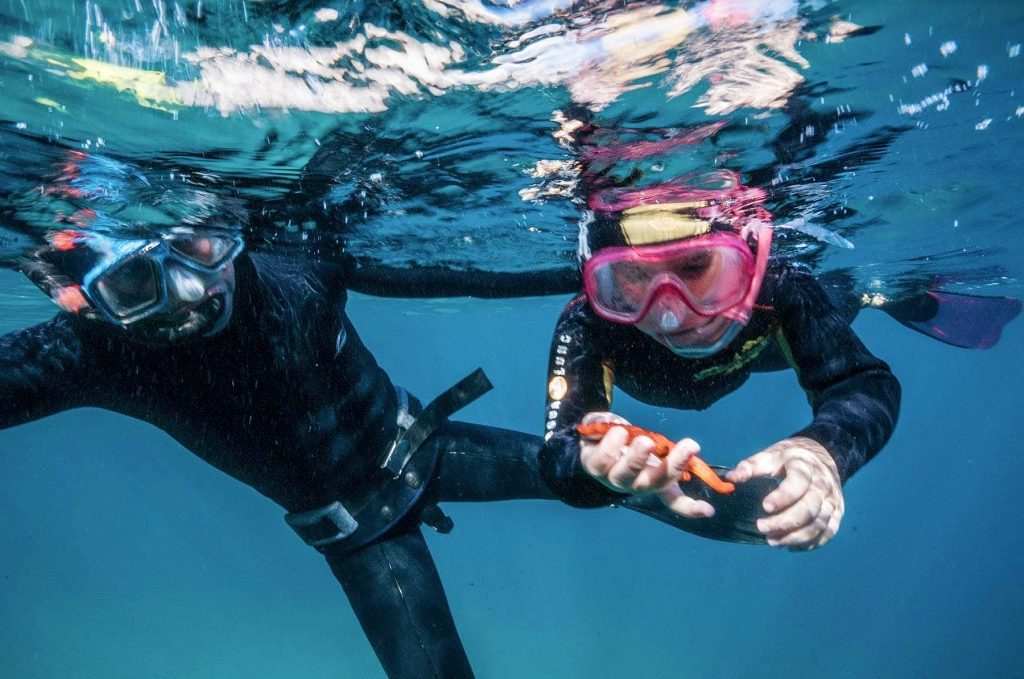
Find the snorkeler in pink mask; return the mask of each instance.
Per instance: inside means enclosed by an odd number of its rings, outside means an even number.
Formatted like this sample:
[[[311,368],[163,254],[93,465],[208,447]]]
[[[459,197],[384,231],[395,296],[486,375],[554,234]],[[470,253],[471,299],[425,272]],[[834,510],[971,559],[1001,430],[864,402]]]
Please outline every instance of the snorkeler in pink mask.
[[[842,482],[880,450],[893,430],[899,409],[900,387],[887,365],[867,350],[809,272],[793,264],[769,259],[773,231],[761,190],[742,186],[734,174],[722,170],[684,182],[641,188],[607,188],[588,198],[593,217],[581,235],[584,293],[568,304],[555,329],[549,369],[546,446],[542,457],[549,483],[568,503],[585,506],[617,502],[633,507],[662,504],[692,521],[693,533],[738,542],[762,542],[792,549],[811,549],[826,543],[837,531],[844,512]],[[684,437],[664,459],[652,454],[653,442],[644,435],[628,441],[625,429],[616,426],[598,439],[579,436],[576,425],[598,422],[628,423],[610,411],[612,384],[644,402],[685,409],[703,409],[742,385],[752,372],[779,369],[784,360],[795,369],[815,413],[810,425],[742,460],[725,476],[741,490],[736,496],[717,496],[697,482],[675,483],[689,458],[700,450],[695,441]],[[761,485],[761,495],[741,491],[755,479],[779,480],[778,485]]]

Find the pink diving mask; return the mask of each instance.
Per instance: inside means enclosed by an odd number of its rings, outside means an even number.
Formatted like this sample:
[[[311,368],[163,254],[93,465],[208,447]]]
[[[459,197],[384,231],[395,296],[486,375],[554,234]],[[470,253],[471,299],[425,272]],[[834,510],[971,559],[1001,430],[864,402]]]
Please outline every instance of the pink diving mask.
[[[583,274],[585,288],[590,305],[599,316],[611,322],[638,325],[682,356],[701,356],[713,353],[725,345],[749,319],[766,271],[772,236],[772,228],[762,227],[757,230],[756,257],[745,239],[733,231],[723,231],[657,245],[615,247],[603,249],[586,262]],[[687,329],[684,317],[689,311],[701,318],[701,322]],[[671,309],[662,321],[647,318],[657,304],[657,311]]]

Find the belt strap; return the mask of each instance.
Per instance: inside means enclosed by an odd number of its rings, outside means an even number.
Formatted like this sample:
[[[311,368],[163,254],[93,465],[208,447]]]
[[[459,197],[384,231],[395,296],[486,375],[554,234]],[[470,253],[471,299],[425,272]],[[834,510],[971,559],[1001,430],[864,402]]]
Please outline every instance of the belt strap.
[[[398,412],[396,418],[396,423],[400,430],[399,437],[410,428],[415,420],[415,416],[411,408],[410,397],[406,389],[399,385],[394,385],[398,404]]]
[[[289,513],[285,518],[289,526],[308,544],[323,552],[329,549],[337,549],[338,543],[343,543],[346,549],[354,549],[376,538],[402,517],[421,495],[436,463],[436,458],[417,457],[410,466],[410,460],[423,443],[444,423],[448,416],[493,388],[483,371],[478,369],[441,394],[416,415],[412,415],[409,395],[400,387],[396,387],[398,435],[380,464],[381,469],[392,475],[392,479],[380,480],[347,508],[339,501],[305,512]],[[435,505],[425,505],[420,520],[444,534],[452,529],[452,521]],[[408,464],[411,468],[402,481],[397,482]]]
[[[336,501],[326,506],[305,512],[286,514],[285,519],[289,526],[293,528],[308,545],[318,548],[342,540],[355,532],[359,525],[357,521],[340,502]]]
[[[395,478],[398,478],[409,459],[424,441],[452,414],[494,388],[482,369],[478,369],[445,391],[428,404],[416,417],[414,422],[392,446],[380,465]]]

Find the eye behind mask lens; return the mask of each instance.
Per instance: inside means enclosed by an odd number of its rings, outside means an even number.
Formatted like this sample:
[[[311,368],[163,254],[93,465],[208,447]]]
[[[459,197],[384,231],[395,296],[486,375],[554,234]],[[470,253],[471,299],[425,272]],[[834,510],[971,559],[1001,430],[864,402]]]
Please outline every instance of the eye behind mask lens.
[[[159,302],[161,296],[160,285],[160,274],[157,265],[146,257],[139,257],[130,260],[103,275],[95,285],[102,300],[116,317],[125,318],[137,313]]]
[[[232,239],[213,236],[202,236],[204,237],[177,238],[170,241],[171,250],[196,263],[206,267],[217,267],[225,261],[235,248],[236,244]]]

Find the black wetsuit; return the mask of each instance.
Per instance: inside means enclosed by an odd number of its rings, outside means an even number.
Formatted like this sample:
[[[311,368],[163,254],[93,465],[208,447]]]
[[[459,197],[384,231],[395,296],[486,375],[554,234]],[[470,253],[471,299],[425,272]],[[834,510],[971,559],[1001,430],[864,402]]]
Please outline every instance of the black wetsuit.
[[[545,448],[542,454],[542,472],[564,502],[578,506],[600,506],[622,498],[586,474],[579,461],[579,436],[574,429],[586,412],[609,410],[612,382],[642,402],[665,407],[701,410],[742,385],[752,372],[794,368],[813,408],[813,423],[793,435],[806,436],[822,444],[834,457],[843,482],[880,450],[893,431],[899,410],[900,385],[885,363],[872,355],[851,330],[849,309],[837,309],[809,271],[774,261],[766,276],[752,319],[729,345],[713,356],[697,359],[681,358],[633,326],[611,323],[595,315],[583,294],[570,302],[557,324],[551,350]],[[720,511],[712,521],[699,520],[706,531],[716,531],[715,522],[726,515]]]
[[[147,346],[134,341],[126,330],[63,312],[48,322],[0,337],[0,429],[73,408],[93,406],[125,414],[157,425],[198,456],[295,513],[315,510],[336,501],[357,508],[368,496],[385,497],[397,485],[379,466],[398,433],[399,400],[392,382],[360,340],[345,312],[348,283],[389,295],[400,291],[378,274],[352,265],[341,268],[274,256],[244,254],[235,261],[236,283],[233,317],[219,334],[187,343]],[[410,465],[430,475],[412,502],[397,507],[385,523],[376,522],[387,531],[366,543],[349,544],[348,539],[322,549],[389,677],[464,677],[472,675],[439,578],[418,524],[437,514],[436,502],[555,498],[539,471],[542,437],[448,420],[419,448]],[[505,295],[513,275],[459,274],[426,270],[399,276],[400,288],[416,277],[418,293]],[[639,504],[633,508],[667,523],[698,533],[664,507]],[[551,293],[575,279],[542,274],[536,289]]]
[[[345,312],[346,290],[339,268],[308,268],[272,256],[244,255],[236,259],[236,288],[233,317],[227,328],[213,337],[156,347],[139,345],[122,329],[62,312],[48,322],[0,337],[0,429],[76,407],[99,407],[151,422],[201,458],[272,499],[290,512],[306,511],[364,494],[381,482],[380,458],[396,437],[396,389],[359,338]],[[421,448],[437,461],[433,478],[415,505],[394,516],[386,536],[354,551],[345,548],[323,550],[389,675],[397,677],[470,677],[470,667],[451,618],[444,592],[419,528],[419,509],[435,501],[553,498],[536,468],[541,437],[493,428],[448,421]]]

